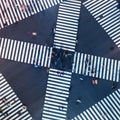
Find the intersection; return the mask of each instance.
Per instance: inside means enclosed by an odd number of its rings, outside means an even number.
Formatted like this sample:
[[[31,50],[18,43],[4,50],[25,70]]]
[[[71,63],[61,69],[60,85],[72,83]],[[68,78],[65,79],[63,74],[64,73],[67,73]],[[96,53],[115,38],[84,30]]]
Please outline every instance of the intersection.
[[[118,28],[115,30],[108,32],[108,28],[105,34],[102,28],[99,29],[99,36],[102,40],[102,32],[106,38],[110,35],[107,46],[113,47],[112,51],[109,47],[105,46],[107,51],[109,49],[109,54],[105,55],[104,52],[101,56],[102,51],[100,51],[96,48],[91,50],[95,51],[90,53],[91,49],[87,49],[88,43],[86,47],[86,52],[84,49],[80,49],[79,44],[83,44],[85,42],[78,38],[78,34],[82,26],[80,21],[83,21],[80,19],[87,19],[81,16],[82,12],[85,8],[89,9],[89,1],[85,2],[74,0],[68,0],[63,2],[57,0],[55,4],[62,2],[59,6],[54,6],[52,11],[52,8],[50,8],[52,12],[56,9],[58,9],[58,16],[56,12],[56,16],[57,18],[55,22],[56,26],[51,26],[52,30],[52,36],[50,32],[50,35],[54,38],[52,45],[48,46],[50,41],[46,40],[45,42],[38,43],[38,38],[30,38],[32,41],[28,40],[23,41],[13,36],[9,36],[9,38],[6,38],[4,33],[0,39],[1,43],[0,44],[1,68],[1,88],[0,90],[4,92],[3,86],[7,86],[5,88],[10,84],[14,89],[23,102],[21,103],[26,103],[28,108],[29,114],[26,110],[24,113],[32,116],[29,118],[24,117],[23,115],[16,119],[26,119],[24,120],[32,119],[39,120],[37,119],[46,120],[60,120],[73,119],[77,120],[96,119],[100,120],[109,119],[119,119],[119,112],[120,86],[119,82],[120,78],[120,66],[119,43],[119,38],[118,34],[119,23],[114,23]],[[61,68],[51,66],[52,64],[52,54],[54,48],[59,50],[68,51],[73,54],[73,63],[69,63],[72,68],[68,70],[62,66]],[[105,85],[107,87],[102,90],[102,93],[105,89],[109,90],[105,93],[100,95],[100,99],[95,100],[98,96],[90,97],[92,93],[83,94],[86,90],[81,92],[76,91],[75,87],[80,81],[81,86],[85,81],[88,87],[88,91],[94,88],[95,90],[100,92],[99,86]],[[3,109],[3,114],[4,118],[9,119],[20,115],[12,109],[10,112],[13,116],[8,115],[8,117],[4,116],[5,112],[4,111],[5,109],[2,105]],[[14,28],[18,26],[19,22],[15,25],[11,21],[12,26],[5,27],[1,32],[5,33],[9,27]],[[37,85],[38,81],[34,84],[38,87],[39,86],[44,85],[40,88],[39,88],[41,95],[38,95],[39,93],[38,89],[33,86],[35,78],[37,80],[41,80],[41,82]],[[98,85],[96,86],[91,85],[93,79],[98,79]],[[81,108],[79,104],[76,107],[75,103],[77,99],[81,99]],[[112,3],[107,3],[110,7],[113,3],[115,8],[119,4],[115,1]],[[90,103],[84,103],[84,99],[89,95]],[[27,91],[27,94],[22,96],[21,92],[22,88]],[[41,11],[40,15],[47,17],[45,11]],[[113,83],[117,85],[114,90],[111,89]],[[114,8],[116,11],[119,18],[119,9]],[[8,83],[2,83],[3,80],[8,80]],[[112,109],[113,113],[110,112],[111,106],[115,106]],[[1,99],[6,96],[6,94],[2,94]],[[33,87],[33,90],[29,94],[30,88]],[[101,46],[104,43],[100,43],[100,45],[96,44],[95,45]],[[39,99],[34,99],[34,96],[36,96]],[[75,113],[72,109],[72,104],[75,111]],[[16,82],[22,78],[21,82]],[[27,100],[27,96],[32,99]],[[25,75],[23,71],[27,70]],[[91,37],[95,36],[95,34],[92,34]],[[20,85],[21,87],[14,86],[16,85]],[[55,27],[55,31],[53,31],[53,27]],[[93,53],[97,50],[97,54]],[[11,79],[15,79],[13,83]],[[74,102],[70,104],[71,101],[75,101]],[[95,24],[100,27],[96,22]],[[9,73],[13,70],[13,73]],[[23,86],[19,84],[25,84]],[[75,95],[76,99],[73,99]],[[23,106],[20,103],[19,106]],[[105,107],[99,107],[103,105]],[[39,31],[38,27],[36,30]],[[91,42],[95,43],[94,40]],[[70,86],[73,84],[74,87]],[[106,118],[102,117],[105,115]],[[69,56],[66,54],[67,58]],[[48,72],[46,70],[49,68]],[[18,73],[19,79],[17,76]],[[14,70],[16,71],[14,74]],[[103,109],[103,113],[101,112]],[[30,81],[26,80],[29,79]],[[37,67],[34,66],[37,65]],[[13,106],[14,109],[14,103]]]

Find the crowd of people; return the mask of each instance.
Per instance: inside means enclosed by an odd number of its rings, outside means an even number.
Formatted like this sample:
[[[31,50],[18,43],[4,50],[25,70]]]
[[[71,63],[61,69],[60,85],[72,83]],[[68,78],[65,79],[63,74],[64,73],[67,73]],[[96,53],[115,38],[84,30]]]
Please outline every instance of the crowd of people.
[[[18,2],[14,0],[10,1],[12,2],[12,4],[5,0],[4,1],[0,6],[1,6],[0,12],[1,20],[2,22],[3,20],[3,25],[6,26],[7,26],[10,21],[10,19],[8,13],[10,11],[12,10],[10,9],[14,9],[13,12],[14,10],[17,14],[17,10],[18,11],[23,14],[27,13],[25,14],[31,13],[29,14],[34,14],[33,5],[31,5],[35,3],[30,3],[30,1],[28,0],[23,1],[19,2]],[[14,22],[18,22],[20,19],[21,18],[17,17],[17,15],[14,15],[15,19],[14,17]]]
[[[0,106],[0,115],[3,115],[5,117],[9,116],[9,110],[10,110],[10,108],[12,108],[12,105],[14,105],[17,102],[17,98],[15,98],[12,101],[9,101],[9,99],[7,99],[6,97],[4,97],[0,100],[0,102],[2,106]],[[17,113],[19,115],[20,115],[27,110],[27,106],[25,105],[24,104],[21,106],[21,109]],[[9,109],[7,109],[7,112],[6,109],[3,109],[5,107],[9,108]],[[3,105],[2,104],[3,104]],[[3,106],[3,107],[2,106]]]
[[[71,52],[67,50],[65,50],[53,48],[53,51],[51,57],[51,68],[59,69],[60,70],[71,71],[72,70],[72,66],[73,58],[74,54]]]

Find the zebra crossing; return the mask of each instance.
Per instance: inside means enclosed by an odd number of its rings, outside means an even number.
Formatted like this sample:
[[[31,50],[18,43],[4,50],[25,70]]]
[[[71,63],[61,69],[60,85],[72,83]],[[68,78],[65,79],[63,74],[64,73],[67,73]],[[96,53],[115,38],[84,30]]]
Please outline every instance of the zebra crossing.
[[[94,105],[82,113],[79,114],[81,115],[78,115],[71,120],[119,120],[120,118],[120,89],[119,89],[117,90],[105,98]]]
[[[99,78],[118,82],[120,81],[120,61],[118,60],[111,59],[97,56],[89,55],[90,54],[79,53],[75,52],[74,59],[73,67],[72,72],[74,72],[80,74],[86,75]]]
[[[39,45],[27,42],[20,41],[8,39],[6,38],[0,38],[0,58],[2,58],[15,61],[19,62],[28,63],[26,64],[31,64],[39,66],[50,67],[51,56],[52,52],[52,48],[50,47],[45,46],[41,45]]]
[[[93,0],[88,0],[83,3],[83,4],[88,10],[97,21],[102,27],[111,38],[116,44],[120,49],[120,9],[117,8],[118,4],[116,0],[102,0],[104,1],[98,0],[99,1]]]
[[[74,0],[67,0],[60,4],[59,9],[58,15],[56,28],[55,32],[54,45],[55,47],[61,49],[59,48],[71,51],[75,51],[76,40],[78,27],[78,22],[80,14],[81,2],[82,1]]]
[[[4,28],[4,27],[17,22],[30,16],[35,14],[48,8],[58,4],[64,1],[62,0],[0,0],[0,29],[3,28]]]
[[[10,0],[0,0],[0,29],[17,22],[18,21],[26,18],[37,13],[62,2],[59,7],[59,9],[56,28],[55,32],[54,45],[55,48],[67,50],[75,52],[75,47],[77,40],[77,36],[78,22],[80,15],[81,1],[75,0],[68,0],[63,2],[63,0],[14,0],[16,1]],[[49,75],[44,104],[43,111],[42,120],[48,120],[52,119],[59,120],[66,120],[67,109],[68,103],[67,99],[69,98],[69,91],[72,73],[70,72],[63,71],[50,68]],[[24,63],[37,65],[39,66],[50,67],[52,48],[47,46],[39,45],[31,43],[8,39],[6,38],[0,38],[0,56],[2,59],[6,59]],[[82,53],[75,53],[73,67],[72,72],[100,78],[113,81],[119,82],[120,74],[120,61],[112,59],[97,56],[89,55]],[[119,32],[120,24],[119,20],[120,10],[116,8],[118,4],[115,0],[111,1],[108,0],[104,1],[93,1],[89,0],[83,3],[85,6],[104,29],[116,44],[119,48],[120,46]],[[116,120],[120,119],[119,107],[120,101],[119,102],[120,96],[120,89],[119,89],[96,104],[73,119],[74,120],[100,120],[104,120],[104,119],[108,120],[112,119]],[[12,89],[6,81],[4,77],[0,73],[0,100],[4,97],[8,99],[8,103],[6,104],[0,101],[1,108],[3,109],[3,113],[0,114],[0,118],[7,120],[11,119],[20,120],[31,120],[32,118],[29,113],[25,110],[20,114],[22,110],[22,105],[23,105]]]
[[[0,72],[0,107],[2,108],[2,112],[0,114],[0,119],[3,120],[22,120],[20,119],[25,120],[32,120],[32,118],[28,111],[26,110],[28,109],[23,109],[23,107],[22,109],[23,105],[15,93],[7,82],[3,75]]]
[[[67,98],[68,100],[69,94],[69,90],[70,86],[71,78],[72,73],[70,72],[63,71],[54,69],[50,69],[49,73],[47,86],[46,91],[45,99],[44,103],[43,112],[42,120],[66,120],[67,107],[68,103]]]

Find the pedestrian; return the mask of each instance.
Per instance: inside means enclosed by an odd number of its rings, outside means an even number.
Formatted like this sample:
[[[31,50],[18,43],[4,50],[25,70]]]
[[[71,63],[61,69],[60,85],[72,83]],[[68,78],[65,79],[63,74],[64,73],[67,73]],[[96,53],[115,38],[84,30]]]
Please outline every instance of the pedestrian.
[[[2,103],[3,103],[9,107],[11,106],[11,102],[7,101],[6,97],[5,97],[3,98],[2,99]]]
[[[107,119],[107,115],[108,114],[104,113],[101,115],[102,117],[103,118],[106,120]]]
[[[94,67],[91,71],[91,76],[94,77],[95,76],[95,72],[96,72]]]
[[[95,84],[95,82],[96,81],[92,80],[92,84]]]
[[[20,115],[27,110],[27,106],[23,104],[21,107],[21,109],[18,114]]]
[[[26,6],[24,5],[19,6],[21,7],[21,11],[24,13],[26,10]]]
[[[53,28],[53,32],[55,35],[56,31],[56,28]]]
[[[85,62],[85,64],[91,65],[90,64],[90,55],[87,55]]]
[[[32,36],[37,36],[37,32],[32,32]]]
[[[57,74],[60,75],[60,71],[57,71]]]
[[[83,80],[82,76],[81,78],[80,76],[80,80]]]
[[[72,88],[72,85],[70,85],[69,90],[70,92]]]
[[[57,71],[57,74],[61,76],[62,75],[64,74],[64,71]]]
[[[82,103],[79,97],[76,101],[76,105],[80,104],[81,103]]]
[[[96,86],[98,84],[98,80],[96,78],[95,82]]]
[[[99,17],[101,20],[103,17],[102,13]]]
[[[6,104],[7,101],[6,97],[3,97],[2,99],[2,103]]]
[[[17,102],[17,98],[14,98],[13,102],[14,100],[14,103]]]
[[[92,83],[97,85],[98,84],[98,80],[96,79],[91,81],[93,82]]]
[[[34,64],[34,68],[38,68],[39,66],[40,65]]]
[[[77,45],[78,41],[78,40],[76,40],[75,42]]]
[[[22,111],[26,111],[27,110],[27,106],[26,105],[22,105]]]
[[[4,28],[5,27],[7,26],[7,22],[5,21],[3,24]]]
[[[68,98],[67,96],[66,101],[69,102],[69,97]]]
[[[6,117],[9,115],[8,112],[5,112],[4,115]]]
[[[113,91],[117,86],[117,84],[115,83],[113,83],[111,88],[112,88]]]
[[[0,109],[0,113],[4,112],[3,111],[1,106]]]
[[[59,110],[63,110],[65,108],[63,106],[59,106]]]
[[[51,68],[47,67],[46,72],[48,73],[50,69]]]

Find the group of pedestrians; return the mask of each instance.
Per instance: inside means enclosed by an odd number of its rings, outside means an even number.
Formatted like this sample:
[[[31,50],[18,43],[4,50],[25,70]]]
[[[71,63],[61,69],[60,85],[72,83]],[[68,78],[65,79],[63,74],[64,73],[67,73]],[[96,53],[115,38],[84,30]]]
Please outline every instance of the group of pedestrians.
[[[51,67],[54,68],[61,70],[63,70],[67,71],[72,70],[73,55],[70,51],[66,50],[59,49],[53,48],[53,51],[51,57]]]
[[[91,65],[91,56],[89,55],[87,55],[85,62],[85,66],[84,75],[87,70],[89,74],[93,77],[94,77],[96,73],[96,69]]]
[[[17,98],[12,99],[14,100],[8,101],[10,100],[5,97],[3,97],[0,101],[1,106],[0,107],[0,115],[3,115],[5,117],[9,116],[10,110],[12,108],[12,104],[13,105],[17,102]],[[23,104],[21,107],[21,109],[16,113],[19,115],[20,115],[27,110],[27,106]]]
[[[0,102],[1,104],[2,105],[2,103],[4,107],[5,105],[8,109],[9,106],[10,108],[13,103],[14,101],[15,103],[15,98],[14,100],[10,102],[6,97],[3,97]],[[4,109],[3,108],[1,105],[0,108],[0,113],[4,115],[4,116],[8,116],[9,114],[7,113],[9,112]],[[4,111],[5,111],[5,112],[4,113]]]
[[[4,27],[10,24],[10,23],[12,24],[10,20],[11,19],[13,19],[14,22],[18,22],[20,19],[21,21],[21,19],[18,14],[24,14],[24,16],[28,15],[27,16],[30,14],[34,14],[33,5],[32,6],[33,2],[32,4],[29,0],[20,0],[22,1],[11,0],[11,2],[9,2],[5,0],[3,1],[5,2],[1,2],[0,7],[0,21],[2,21],[2,22],[4,26]],[[11,11],[13,12],[11,15]],[[11,16],[12,14],[12,18]],[[13,17],[14,15],[14,19]]]

